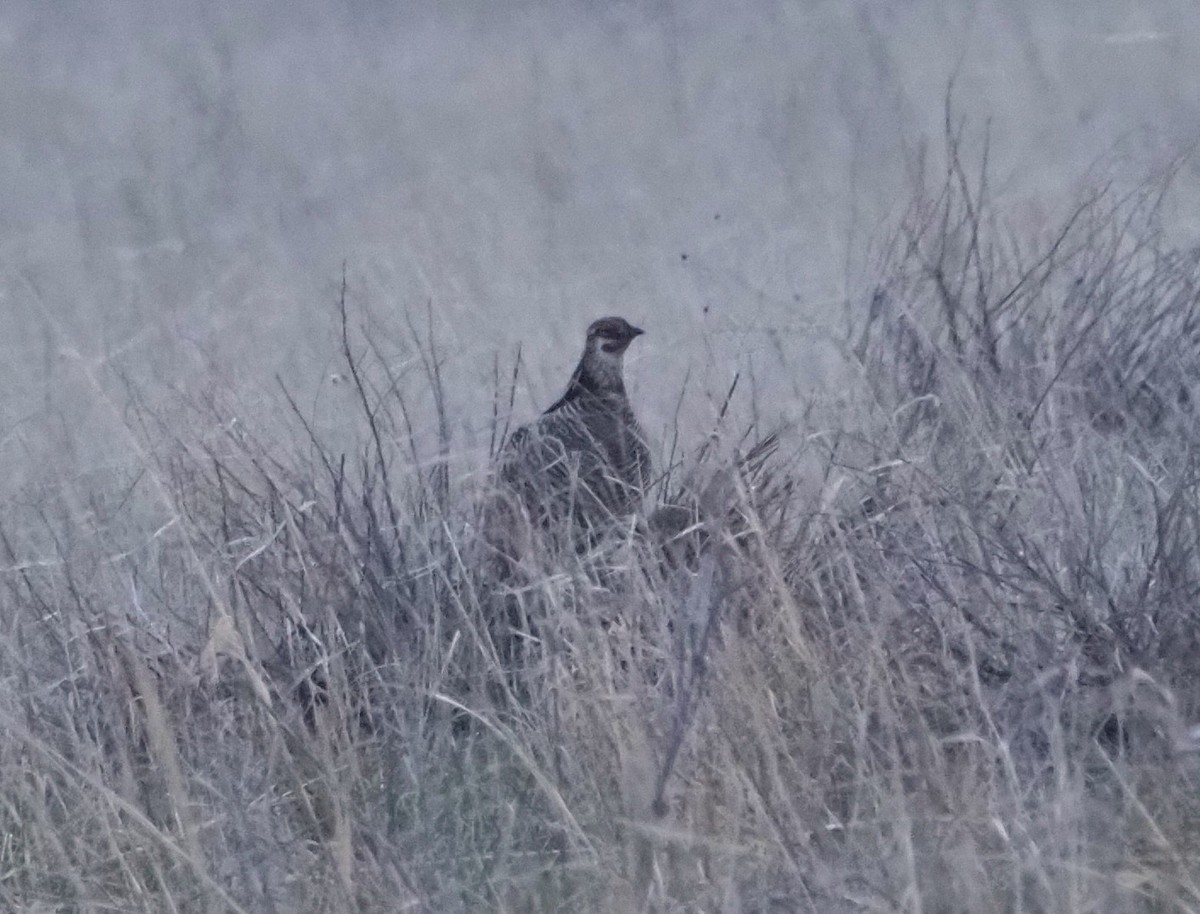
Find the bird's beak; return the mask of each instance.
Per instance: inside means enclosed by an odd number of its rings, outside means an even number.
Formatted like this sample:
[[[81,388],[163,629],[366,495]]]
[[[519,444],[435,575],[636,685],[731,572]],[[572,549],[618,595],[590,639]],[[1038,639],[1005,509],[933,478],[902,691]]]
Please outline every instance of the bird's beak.
[[[630,325],[629,330],[629,334],[631,338],[643,335],[645,331],[638,327]]]

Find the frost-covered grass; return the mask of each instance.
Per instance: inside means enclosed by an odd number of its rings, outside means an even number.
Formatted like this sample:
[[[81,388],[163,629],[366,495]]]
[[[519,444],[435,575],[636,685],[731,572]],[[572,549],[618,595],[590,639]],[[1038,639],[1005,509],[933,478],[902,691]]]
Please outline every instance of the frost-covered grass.
[[[0,908],[26,911],[837,911],[1108,912],[1196,910],[1200,905],[1200,770],[1186,724],[1200,717],[1200,527],[1194,383],[1200,375],[1200,258],[1157,245],[1155,193],[1095,193],[1045,239],[1010,235],[979,173],[966,170],[951,132],[945,175],[919,194],[879,265],[877,294],[853,305],[843,342],[853,377],[839,397],[805,404],[803,421],[776,429],[742,383],[720,406],[711,437],[667,442],[651,518],[634,537],[613,536],[589,553],[533,552],[499,574],[481,528],[489,492],[486,462],[458,454],[437,339],[413,329],[414,372],[396,375],[391,354],[342,297],[342,368],[355,437],[333,443],[284,389],[270,426],[228,422],[218,402],[194,397],[173,412],[95,391],[127,423],[129,478],[32,496],[0,520],[5,569],[0,594]],[[511,375],[497,372],[494,447],[509,420]]]

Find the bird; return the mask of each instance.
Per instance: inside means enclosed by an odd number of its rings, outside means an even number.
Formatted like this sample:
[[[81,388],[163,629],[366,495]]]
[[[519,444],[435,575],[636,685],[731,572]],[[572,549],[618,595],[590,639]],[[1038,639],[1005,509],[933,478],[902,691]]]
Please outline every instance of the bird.
[[[502,450],[499,479],[523,507],[531,524],[542,529],[565,523],[567,528],[595,533],[638,513],[650,481],[652,457],[628,397],[624,381],[623,361],[628,346],[644,331],[620,317],[607,317],[594,321],[587,330],[583,353],[561,397],[533,422],[517,429]]]

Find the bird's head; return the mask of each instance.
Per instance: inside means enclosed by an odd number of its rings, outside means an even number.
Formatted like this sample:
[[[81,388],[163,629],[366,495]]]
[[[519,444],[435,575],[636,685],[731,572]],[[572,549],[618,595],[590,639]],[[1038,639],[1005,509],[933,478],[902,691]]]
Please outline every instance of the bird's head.
[[[606,361],[619,362],[630,343],[644,331],[620,317],[607,317],[595,321],[589,326],[587,334],[586,352]]]
[[[569,402],[582,392],[589,392],[593,394],[616,393],[624,395],[623,366],[624,354],[632,340],[644,332],[621,317],[606,317],[593,322],[588,329],[583,355],[563,398],[548,410],[553,411],[565,403]]]

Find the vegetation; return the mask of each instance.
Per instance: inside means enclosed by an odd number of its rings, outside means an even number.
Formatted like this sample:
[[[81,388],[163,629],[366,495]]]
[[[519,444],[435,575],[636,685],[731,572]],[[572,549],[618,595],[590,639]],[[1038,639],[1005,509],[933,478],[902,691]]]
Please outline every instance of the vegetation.
[[[733,386],[706,441],[667,448],[650,519],[580,550],[547,542],[500,572],[486,535],[487,473],[458,461],[436,339],[419,333],[422,379],[402,378],[341,297],[343,375],[361,411],[356,441],[326,441],[300,403],[280,392],[291,435],[228,423],[214,401],[192,402],[183,416],[123,406],[137,465],[129,478],[78,497],[44,492],[3,519],[0,666],[0,908],[27,911],[659,911],[1166,912],[1200,909],[1200,764],[1187,723],[1200,719],[1200,453],[1193,389],[1200,376],[1200,255],[1164,249],[1154,229],[1160,190],[1096,190],[1046,239],[1011,233],[987,188],[986,167],[969,172],[952,129],[942,177],[920,192],[880,260],[878,293],[849,307],[844,347],[855,380],[837,401],[813,400],[804,423],[775,429],[744,418],[770,413]],[[493,452],[502,440],[512,399],[497,381]]]

